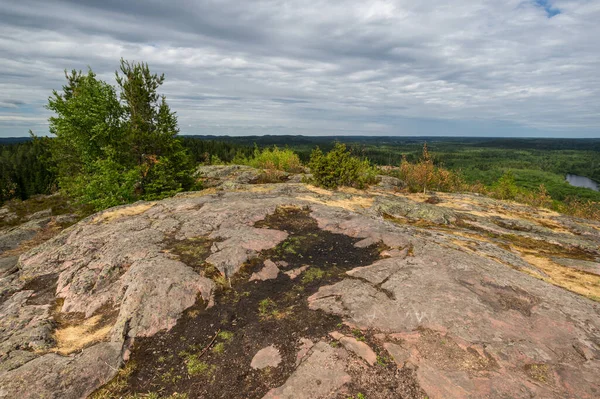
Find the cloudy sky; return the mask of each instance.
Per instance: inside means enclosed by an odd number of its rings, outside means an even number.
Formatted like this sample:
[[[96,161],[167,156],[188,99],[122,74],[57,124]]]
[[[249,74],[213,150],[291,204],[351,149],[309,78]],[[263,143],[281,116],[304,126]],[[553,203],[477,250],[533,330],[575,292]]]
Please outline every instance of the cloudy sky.
[[[30,128],[38,134],[46,134],[48,112],[43,108],[52,89],[59,89],[64,81],[63,69],[93,69],[102,79],[112,82],[120,58],[148,62],[154,71],[166,73],[166,83],[161,89],[178,115],[183,134],[434,135],[600,137],[600,0],[375,0],[166,0],[1,0],[0,5],[0,137],[26,135]]]

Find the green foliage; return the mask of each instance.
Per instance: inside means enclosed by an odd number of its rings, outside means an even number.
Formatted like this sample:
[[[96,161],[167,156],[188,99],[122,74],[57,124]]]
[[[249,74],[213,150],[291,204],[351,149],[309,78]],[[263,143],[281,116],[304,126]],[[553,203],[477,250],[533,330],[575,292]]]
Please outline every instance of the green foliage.
[[[75,71],[66,74],[67,83],[61,93],[54,91],[47,107],[56,114],[50,118],[50,131],[56,136],[51,145],[52,159],[55,164],[61,189],[84,203],[93,205],[96,210],[141,199],[150,200],[162,198],[193,187],[194,182],[191,176],[192,160],[178,137],[177,118],[168,105],[164,96],[160,96],[157,91],[164,81],[164,76],[151,73],[146,63],[130,63],[121,59],[120,70],[117,74],[120,102],[115,88],[97,78],[90,69],[87,74]]]
[[[218,338],[222,340],[227,342],[231,341],[234,337],[234,333],[232,332],[223,330],[218,333]]]
[[[269,298],[267,298],[260,301],[258,311],[260,318],[266,319],[272,317],[277,318],[280,313],[275,302]]]
[[[376,172],[367,159],[362,160],[352,154],[343,143],[336,142],[333,149],[326,154],[323,154],[319,147],[315,148],[311,155],[309,165],[315,183],[319,186],[331,189],[341,186],[348,186],[362,189],[376,182]]]
[[[50,155],[50,139],[46,137],[37,138],[30,132],[32,139],[26,142],[19,142],[12,144],[0,145],[0,204],[12,199],[25,200],[37,194],[50,194],[56,187],[56,177]]]
[[[506,172],[502,176],[492,188],[492,191],[495,197],[507,200],[507,199],[514,200],[519,192],[519,189],[516,184],[514,175],[510,170]]]
[[[288,148],[280,149],[276,146],[271,147],[273,148],[266,148],[262,150],[255,146],[253,157],[245,162],[247,164],[253,167],[261,169],[271,169],[293,173],[301,173],[304,169],[298,156],[295,152]]]

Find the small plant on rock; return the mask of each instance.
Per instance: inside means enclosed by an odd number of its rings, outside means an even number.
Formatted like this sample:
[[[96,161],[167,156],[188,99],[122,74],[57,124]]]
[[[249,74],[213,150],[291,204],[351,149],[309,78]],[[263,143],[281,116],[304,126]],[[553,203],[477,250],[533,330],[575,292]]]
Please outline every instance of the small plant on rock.
[[[341,186],[345,186],[363,189],[377,181],[377,173],[368,160],[362,160],[355,156],[348,150],[344,144],[337,142],[331,151],[325,154],[317,147],[311,154],[309,165],[313,178],[315,184],[324,188],[333,189]]]

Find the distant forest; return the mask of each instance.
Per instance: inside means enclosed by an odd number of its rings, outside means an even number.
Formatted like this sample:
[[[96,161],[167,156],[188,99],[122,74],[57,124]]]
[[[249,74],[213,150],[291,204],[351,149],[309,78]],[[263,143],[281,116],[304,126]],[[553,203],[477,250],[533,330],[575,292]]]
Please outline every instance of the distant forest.
[[[307,162],[313,149],[318,146],[325,151],[329,151],[337,140],[347,144],[354,154],[368,159],[375,165],[399,165],[403,155],[410,161],[417,160],[422,149],[423,143],[427,142],[436,163],[449,169],[459,171],[469,183],[480,182],[485,185],[493,185],[508,169],[513,172],[517,185],[531,190],[544,183],[553,198],[560,200],[572,196],[600,201],[600,193],[570,186],[564,180],[564,176],[569,173],[588,177],[600,183],[600,139],[533,139],[499,138],[424,137],[298,136],[257,136],[239,137],[217,136],[182,136],[182,144],[196,164],[209,163],[216,158],[226,163],[230,162],[238,155],[251,158],[255,146],[262,148],[276,146],[289,148],[295,151],[303,162]],[[37,194],[47,194],[56,190],[56,166],[52,164],[48,148],[49,138],[9,138],[0,139],[0,202],[15,198],[23,200]]]

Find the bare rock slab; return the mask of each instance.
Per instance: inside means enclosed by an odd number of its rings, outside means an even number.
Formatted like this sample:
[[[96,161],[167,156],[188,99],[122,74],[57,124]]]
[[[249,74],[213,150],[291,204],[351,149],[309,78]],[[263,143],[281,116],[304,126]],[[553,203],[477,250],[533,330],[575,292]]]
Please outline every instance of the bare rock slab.
[[[367,362],[371,366],[375,364],[377,360],[377,356],[375,352],[365,343],[358,340],[352,337],[345,336],[338,332],[333,332],[329,335],[338,341],[348,350],[354,353],[361,358]]]
[[[83,351],[80,355],[65,357],[54,354],[47,354],[31,361],[16,369],[0,375],[0,398],[5,399],[19,398],[26,399],[49,398],[53,399],[66,398],[85,398],[99,387],[107,382],[117,373],[121,360],[120,356],[121,344],[112,342],[98,344]]]
[[[312,352],[308,357],[282,386],[271,390],[262,399],[309,399],[326,398],[331,397],[345,385],[351,382],[351,376],[345,372],[345,362],[338,357],[337,350],[333,348],[326,343],[322,341],[314,345]]]
[[[261,370],[267,367],[277,367],[281,363],[282,359],[279,350],[275,346],[271,345],[258,351],[254,357],[251,362],[251,368]]]

